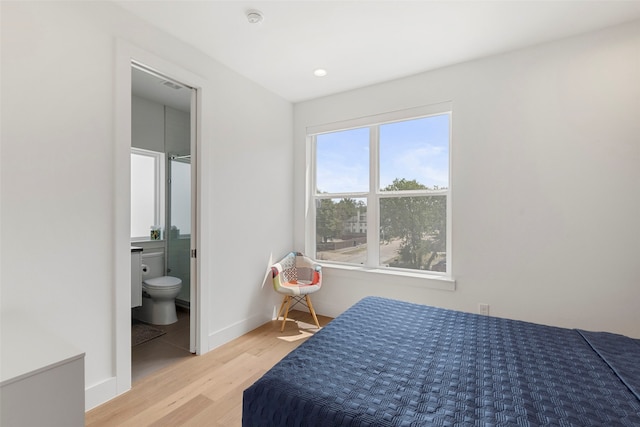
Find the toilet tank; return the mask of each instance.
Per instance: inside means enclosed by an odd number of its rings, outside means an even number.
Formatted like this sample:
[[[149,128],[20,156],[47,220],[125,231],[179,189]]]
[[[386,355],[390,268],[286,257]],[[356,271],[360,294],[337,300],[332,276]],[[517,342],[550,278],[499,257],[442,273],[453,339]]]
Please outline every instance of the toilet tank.
[[[149,279],[164,276],[164,270],[165,266],[164,257],[164,253],[162,252],[145,253],[143,252],[141,257],[142,269],[142,281]]]

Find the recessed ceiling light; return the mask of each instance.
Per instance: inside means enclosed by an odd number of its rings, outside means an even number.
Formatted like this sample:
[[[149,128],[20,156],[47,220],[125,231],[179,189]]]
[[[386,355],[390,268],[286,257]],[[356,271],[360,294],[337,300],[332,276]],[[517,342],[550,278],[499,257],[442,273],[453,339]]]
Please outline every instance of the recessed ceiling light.
[[[319,68],[314,71],[314,75],[317,77],[323,77],[327,75],[327,71],[325,69]]]
[[[261,23],[263,20],[263,14],[259,10],[253,9],[251,9],[246,11],[246,16],[249,23],[254,24]]]

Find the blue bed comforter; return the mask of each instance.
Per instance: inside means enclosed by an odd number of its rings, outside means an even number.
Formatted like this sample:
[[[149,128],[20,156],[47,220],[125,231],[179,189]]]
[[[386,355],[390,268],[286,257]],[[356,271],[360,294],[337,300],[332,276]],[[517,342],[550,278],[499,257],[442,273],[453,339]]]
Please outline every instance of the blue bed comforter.
[[[544,426],[640,426],[640,341],[614,334],[587,332],[454,311],[369,296],[353,306],[287,356],[243,393],[243,427],[270,426]]]

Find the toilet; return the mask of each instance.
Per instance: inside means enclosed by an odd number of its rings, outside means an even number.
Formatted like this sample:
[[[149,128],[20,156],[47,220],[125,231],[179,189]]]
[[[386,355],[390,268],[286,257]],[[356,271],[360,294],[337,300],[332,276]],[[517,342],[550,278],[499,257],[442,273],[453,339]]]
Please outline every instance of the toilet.
[[[136,318],[143,322],[156,325],[168,325],[177,322],[175,300],[182,286],[182,282],[179,278],[163,275],[164,271],[164,253],[161,252],[142,254],[142,274],[143,278],[142,287],[143,298],[142,299],[142,305],[137,311]]]

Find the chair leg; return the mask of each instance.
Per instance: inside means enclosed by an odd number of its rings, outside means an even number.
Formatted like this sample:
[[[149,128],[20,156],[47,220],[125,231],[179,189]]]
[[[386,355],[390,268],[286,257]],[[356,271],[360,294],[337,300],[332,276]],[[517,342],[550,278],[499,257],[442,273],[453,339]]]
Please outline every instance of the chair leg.
[[[312,316],[318,329],[320,329],[319,321],[318,320],[315,311],[311,302],[310,296],[307,294],[305,297],[307,304],[307,305]]]
[[[276,319],[279,319],[282,314],[283,314],[283,310],[287,301],[287,296],[284,296],[279,310],[277,315]]]
[[[286,308],[283,319],[281,327],[281,332],[283,331],[285,326],[291,302],[292,297],[290,296],[285,296],[285,298],[283,302],[283,307],[286,301]]]

